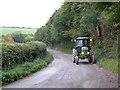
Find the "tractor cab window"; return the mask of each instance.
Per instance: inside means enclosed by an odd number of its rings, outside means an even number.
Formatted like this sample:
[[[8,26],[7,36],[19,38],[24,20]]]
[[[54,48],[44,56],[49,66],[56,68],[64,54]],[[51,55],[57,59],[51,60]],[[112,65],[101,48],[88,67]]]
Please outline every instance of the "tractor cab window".
[[[83,45],[83,40],[77,40],[76,45],[76,47],[82,47]]]
[[[88,40],[83,40],[84,46],[89,46],[89,44]]]
[[[85,39],[83,40],[77,40],[76,43],[76,47],[77,47],[89,46],[89,41]]]

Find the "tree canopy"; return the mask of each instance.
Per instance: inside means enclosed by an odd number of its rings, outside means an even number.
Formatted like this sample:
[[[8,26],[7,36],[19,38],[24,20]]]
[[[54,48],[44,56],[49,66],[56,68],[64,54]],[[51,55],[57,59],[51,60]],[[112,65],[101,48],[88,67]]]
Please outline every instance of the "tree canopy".
[[[53,43],[52,45],[54,44],[65,45],[67,44],[68,48],[71,44],[72,46],[71,39],[74,39],[79,36],[85,36],[92,37],[95,39],[95,43],[94,41],[96,47],[103,47],[103,52],[105,52],[109,51],[109,48],[106,47],[115,47],[118,41],[118,35],[120,27],[120,13],[119,15],[120,9],[120,2],[93,2],[64,2],[64,4],[57,10],[54,13],[50,18],[48,22],[47,22],[45,26],[39,28],[36,33],[35,35],[35,39],[43,41],[49,44]],[[98,26],[101,31],[99,31],[100,35],[98,37],[98,29],[96,29]]]

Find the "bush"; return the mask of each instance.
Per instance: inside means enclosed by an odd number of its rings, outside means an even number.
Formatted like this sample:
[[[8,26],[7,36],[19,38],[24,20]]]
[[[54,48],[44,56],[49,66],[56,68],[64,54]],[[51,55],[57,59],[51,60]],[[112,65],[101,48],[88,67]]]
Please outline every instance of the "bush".
[[[25,37],[25,42],[35,41],[34,40],[34,36],[31,36],[29,35]]]
[[[39,42],[35,41],[37,42],[33,41],[35,42],[23,43],[25,44],[10,43],[3,43],[2,46],[2,68],[3,70],[10,69],[15,65],[22,64],[25,62],[31,62],[35,60],[37,58],[41,58],[45,57],[46,53],[46,44],[42,43],[44,42]]]

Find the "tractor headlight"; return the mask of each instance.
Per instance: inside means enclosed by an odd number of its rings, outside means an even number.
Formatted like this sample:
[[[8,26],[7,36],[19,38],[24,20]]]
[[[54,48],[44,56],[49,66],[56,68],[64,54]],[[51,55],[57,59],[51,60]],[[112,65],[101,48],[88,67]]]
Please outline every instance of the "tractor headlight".
[[[81,53],[84,54],[84,52]]]
[[[88,51],[87,54],[90,54]]]

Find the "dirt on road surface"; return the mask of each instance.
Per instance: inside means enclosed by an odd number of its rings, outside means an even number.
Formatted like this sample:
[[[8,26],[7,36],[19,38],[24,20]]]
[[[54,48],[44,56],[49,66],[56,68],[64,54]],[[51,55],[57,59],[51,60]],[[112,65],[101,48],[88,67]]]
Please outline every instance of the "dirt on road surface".
[[[53,55],[54,59],[47,67],[39,71],[34,74],[30,75],[30,76],[15,82],[10,84],[6,86],[3,87],[6,88],[118,88],[118,76],[113,74],[112,73],[107,71],[103,69],[98,67],[96,64],[80,63],[77,65],[72,62],[72,55],[68,54],[67,54],[53,50],[49,49],[47,50]]]

